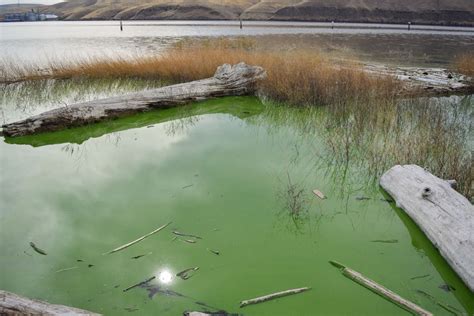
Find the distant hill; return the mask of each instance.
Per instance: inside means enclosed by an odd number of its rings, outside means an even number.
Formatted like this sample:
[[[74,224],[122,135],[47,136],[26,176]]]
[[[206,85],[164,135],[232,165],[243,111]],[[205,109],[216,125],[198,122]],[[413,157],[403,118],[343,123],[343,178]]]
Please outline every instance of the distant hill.
[[[69,0],[55,5],[43,7],[43,10],[59,15],[64,20],[79,20],[83,19],[98,20],[118,19],[133,20],[181,20],[185,19],[202,20],[244,19],[255,20],[327,21],[351,22],[390,23],[415,23],[447,25],[465,25],[474,26],[474,0],[302,0],[173,0]]]

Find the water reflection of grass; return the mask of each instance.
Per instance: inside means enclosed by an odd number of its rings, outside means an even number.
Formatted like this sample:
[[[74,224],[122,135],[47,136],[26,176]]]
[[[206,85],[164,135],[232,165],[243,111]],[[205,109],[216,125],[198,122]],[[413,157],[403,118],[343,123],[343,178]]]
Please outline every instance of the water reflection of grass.
[[[71,104],[90,101],[96,99],[114,96],[118,96],[132,92],[153,88],[161,86],[161,81],[128,79],[126,78],[114,80],[94,79],[82,79],[78,78],[73,80],[50,80],[30,81],[7,85],[0,85],[0,107],[4,116],[4,121],[15,112],[16,116],[25,117],[39,111],[66,106]]]
[[[263,122],[270,121],[269,128],[285,125],[289,125],[297,132],[307,138],[312,137],[317,138],[314,152],[319,158],[319,164],[324,163],[329,173],[334,177],[335,183],[343,183],[347,177],[347,173],[358,173],[358,179],[365,179],[368,184],[376,183],[381,174],[394,165],[399,164],[418,164],[441,178],[458,180],[458,190],[470,199],[474,194],[472,186],[473,173],[472,145],[469,138],[472,132],[472,95],[463,98],[413,99],[380,103],[376,106],[369,103],[351,102],[339,104],[322,110],[306,109],[289,109],[285,107],[268,106]]]

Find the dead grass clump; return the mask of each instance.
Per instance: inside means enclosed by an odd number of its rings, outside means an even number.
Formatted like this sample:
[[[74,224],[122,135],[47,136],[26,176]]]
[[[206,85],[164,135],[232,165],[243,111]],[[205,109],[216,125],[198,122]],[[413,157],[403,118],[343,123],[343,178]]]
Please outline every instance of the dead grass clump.
[[[468,54],[463,54],[456,58],[454,62],[454,67],[456,71],[462,74],[469,76],[474,76],[474,54],[472,53],[466,53]]]

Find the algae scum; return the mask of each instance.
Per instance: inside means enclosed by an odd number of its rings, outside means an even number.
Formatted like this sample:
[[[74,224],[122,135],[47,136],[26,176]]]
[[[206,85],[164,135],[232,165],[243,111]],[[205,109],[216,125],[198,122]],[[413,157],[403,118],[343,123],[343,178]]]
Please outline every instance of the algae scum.
[[[350,160],[341,164],[327,142],[328,134],[301,124],[305,118],[315,125],[325,125],[325,110],[305,110],[264,105],[253,96],[221,99],[174,109],[145,113],[136,116],[62,132],[6,140],[0,144],[1,174],[1,227],[0,288],[33,298],[74,306],[109,315],[181,315],[185,310],[216,311],[254,315],[400,315],[407,312],[344,277],[328,261],[340,261],[437,315],[474,314],[474,297],[417,227],[378,186],[363,164]],[[3,117],[9,120],[30,115],[58,105],[48,101],[53,95],[39,100],[40,108],[29,107],[12,88],[3,91]],[[308,292],[239,309],[239,301],[283,290],[311,286]],[[101,96],[145,88],[139,83],[102,86]],[[110,254],[105,253],[168,223],[173,222],[161,231],[123,250]],[[449,101],[451,106],[463,108],[462,115],[469,119],[472,112],[471,96]],[[316,189],[328,197],[324,201],[311,192]],[[31,247],[30,242],[47,255],[41,254]],[[35,103],[34,91],[28,97]],[[69,90],[68,98],[76,98]]]

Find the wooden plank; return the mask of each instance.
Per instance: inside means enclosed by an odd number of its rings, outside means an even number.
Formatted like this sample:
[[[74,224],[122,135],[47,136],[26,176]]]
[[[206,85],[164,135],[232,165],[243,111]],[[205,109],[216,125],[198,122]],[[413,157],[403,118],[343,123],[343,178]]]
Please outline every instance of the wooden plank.
[[[53,131],[95,123],[101,121],[130,115],[154,109],[164,109],[183,105],[191,102],[200,101],[217,97],[245,95],[254,93],[257,81],[265,77],[267,73],[260,67],[247,65],[243,62],[232,66],[227,63],[219,67],[213,77],[206,79],[149,90],[124,96],[102,99],[68,106],[56,109],[16,122],[3,125],[4,136],[13,137]]]
[[[92,312],[62,305],[56,305],[38,300],[34,300],[9,292],[0,290],[0,314],[3,315],[72,315],[70,316],[79,315],[101,315]]]
[[[453,269],[474,293],[474,207],[466,198],[451,187],[450,183],[433,175],[417,165],[397,165],[390,169],[381,177],[380,184],[394,199],[397,205],[407,213],[426,235]]]

